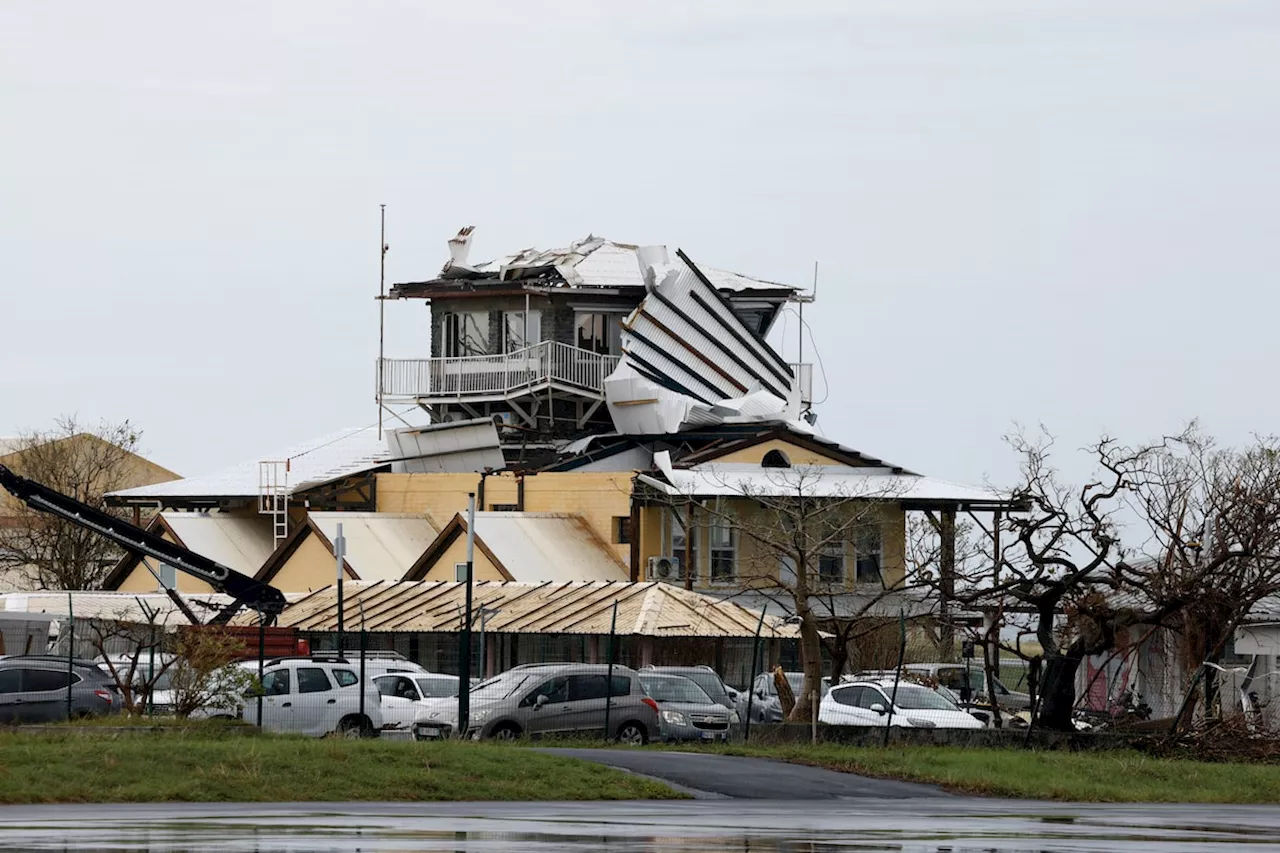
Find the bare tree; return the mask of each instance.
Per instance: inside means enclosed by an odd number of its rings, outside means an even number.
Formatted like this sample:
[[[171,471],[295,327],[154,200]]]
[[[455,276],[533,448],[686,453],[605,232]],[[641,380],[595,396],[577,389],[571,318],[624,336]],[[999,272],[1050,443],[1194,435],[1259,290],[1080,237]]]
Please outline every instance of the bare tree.
[[[214,628],[204,626],[182,628],[177,631],[172,646],[176,659],[171,675],[173,711],[177,716],[186,718],[203,709],[211,709],[213,713],[223,712],[229,716],[236,716],[235,710],[245,694],[257,686],[257,678],[247,670],[230,664],[244,656],[245,647],[241,639]]]
[[[789,719],[809,720],[814,696],[820,693],[824,642],[842,670],[848,658],[848,643],[859,635],[856,623],[888,595],[903,588],[886,586],[880,571],[886,508],[895,505],[896,496],[892,487],[862,492],[832,480],[821,466],[798,466],[768,470],[765,478],[735,479],[730,475],[708,474],[725,494],[711,500],[666,496],[666,500],[688,529],[708,528],[712,543],[710,560],[713,582],[721,570],[745,592],[769,593],[798,624],[803,681]],[[874,542],[875,583],[859,588],[856,583],[859,546],[868,554]],[[714,542],[736,536],[736,567],[721,567]],[[861,627],[864,632],[880,626],[875,623]]]
[[[1196,660],[1219,659],[1235,626],[1259,600],[1280,590],[1280,449],[1274,439],[1259,439],[1245,451],[1220,451],[1193,425],[1178,436],[1130,448],[1106,437],[1087,448],[1096,465],[1095,475],[1079,489],[1063,485],[1051,463],[1052,440],[1013,436],[1009,442],[1020,456],[1023,481],[1012,496],[1030,507],[1029,512],[1011,515],[1003,524],[1013,543],[1002,555],[997,576],[963,578],[958,597],[969,603],[1016,602],[1032,610],[1044,659],[1039,722],[1045,727],[1069,731],[1075,700],[1075,676],[1085,657],[1111,650],[1131,629],[1158,626],[1196,635]],[[1125,548],[1122,535],[1136,545]]]
[[[135,615],[121,612],[115,616],[99,616],[88,620],[88,642],[104,668],[116,683],[121,699],[122,709],[125,713],[138,714],[142,713],[157,684],[165,677],[174,658],[165,651],[168,626],[159,617],[158,611],[143,608],[145,622],[135,621]]]
[[[127,486],[134,455],[142,434],[127,421],[116,424],[103,422],[88,430],[71,415],[58,420],[53,430],[23,434],[9,458],[10,467],[17,473],[105,511],[105,494]],[[23,571],[29,584],[46,589],[90,590],[100,588],[109,571],[122,555],[115,545],[92,531],[15,502],[4,508],[4,517],[0,519],[0,569]]]

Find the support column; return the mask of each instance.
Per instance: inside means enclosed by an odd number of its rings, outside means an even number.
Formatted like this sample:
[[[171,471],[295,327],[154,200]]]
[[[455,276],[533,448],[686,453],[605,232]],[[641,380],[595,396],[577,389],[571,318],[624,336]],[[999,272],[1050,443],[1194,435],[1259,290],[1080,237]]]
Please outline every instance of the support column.
[[[940,624],[939,629],[940,661],[951,662],[955,660],[955,633],[952,618],[951,606],[954,599],[956,574],[955,556],[956,512],[953,508],[941,511],[938,531],[940,539],[939,590],[940,594],[939,611]]]
[[[634,583],[641,579],[641,518],[640,503],[636,499],[633,493],[630,503],[629,561],[630,581]]]

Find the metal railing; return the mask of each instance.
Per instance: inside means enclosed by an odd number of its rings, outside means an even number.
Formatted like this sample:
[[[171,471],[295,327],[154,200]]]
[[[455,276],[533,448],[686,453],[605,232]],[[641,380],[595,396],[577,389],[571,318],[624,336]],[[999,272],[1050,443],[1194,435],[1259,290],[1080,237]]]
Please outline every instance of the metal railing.
[[[791,367],[799,385],[801,403],[806,405],[813,403],[813,363],[791,363]]]
[[[617,367],[619,356],[601,354],[553,341],[543,342],[506,354],[420,359],[383,359],[377,374],[382,384],[380,391],[382,397],[458,397],[514,394],[522,389],[553,383],[568,386],[602,396],[604,379]]]

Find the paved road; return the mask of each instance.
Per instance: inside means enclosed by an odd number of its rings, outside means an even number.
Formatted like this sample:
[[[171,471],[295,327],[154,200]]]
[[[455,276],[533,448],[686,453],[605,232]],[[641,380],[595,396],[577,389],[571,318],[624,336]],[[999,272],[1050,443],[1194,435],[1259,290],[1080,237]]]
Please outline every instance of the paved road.
[[[948,796],[934,786],[878,779],[765,759],[656,750],[551,748],[540,751],[600,763],[670,782],[698,796],[710,795],[730,798],[776,800],[820,800],[862,798],[897,799]]]

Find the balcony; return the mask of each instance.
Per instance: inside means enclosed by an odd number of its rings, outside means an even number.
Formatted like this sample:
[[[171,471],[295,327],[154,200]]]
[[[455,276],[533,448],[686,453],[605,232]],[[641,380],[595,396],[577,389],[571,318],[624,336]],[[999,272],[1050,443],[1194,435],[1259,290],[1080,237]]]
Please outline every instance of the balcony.
[[[616,367],[619,356],[604,355],[553,341],[545,341],[510,353],[493,355],[420,359],[383,359],[379,365],[378,381],[383,399],[496,401],[518,397],[552,387],[602,401],[604,380]]]

